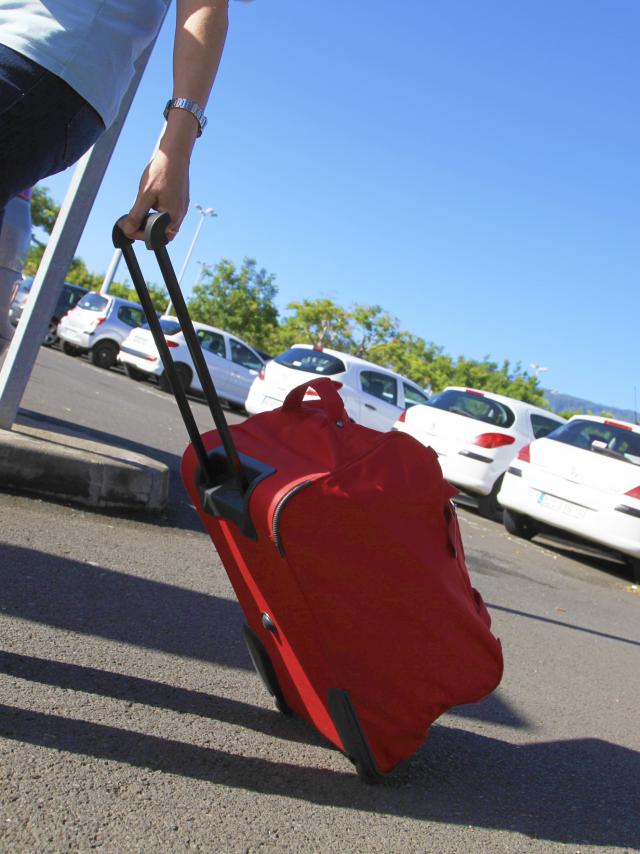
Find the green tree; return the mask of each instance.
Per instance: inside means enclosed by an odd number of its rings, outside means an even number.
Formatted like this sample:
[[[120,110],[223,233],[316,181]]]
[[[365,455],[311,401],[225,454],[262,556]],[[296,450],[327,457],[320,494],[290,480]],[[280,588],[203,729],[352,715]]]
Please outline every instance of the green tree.
[[[355,355],[365,358],[372,349],[383,346],[397,337],[399,330],[399,322],[379,305],[372,306],[355,304],[347,314],[349,323],[350,351]]]
[[[283,322],[278,330],[277,341],[280,349],[285,349],[296,343],[303,343],[345,351],[350,351],[351,340],[348,313],[329,298],[319,298],[312,300],[306,299],[301,302],[293,302],[287,305],[287,311],[292,312]]]
[[[264,269],[258,269],[254,259],[245,258],[239,271],[229,259],[223,259],[212,268],[205,266],[188,303],[191,315],[194,320],[222,328],[240,336],[259,349],[267,349],[278,328],[278,312],[274,302],[277,291],[275,276]]]
[[[36,273],[43,255],[45,247],[44,243],[36,242],[32,242],[27,254],[27,257],[23,271],[25,277],[29,276],[33,277]]]
[[[452,372],[452,365],[450,357],[443,353],[442,348],[427,342],[422,338],[405,331],[400,331],[390,340],[384,343],[375,345],[369,350],[367,358],[374,363],[389,367],[402,375],[407,377],[426,389],[437,392],[450,383]]]
[[[48,192],[48,188],[43,186],[38,186],[33,189],[31,207],[32,222],[35,227],[41,228],[50,236],[60,209]],[[35,242],[39,243],[35,237],[31,237]]]
[[[147,285],[153,306],[156,311],[161,313],[165,312],[169,302],[169,295],[165,288],[148,282]],[[140,301],[133,285],[120,283],[113,281],[108,289],[111,295],[139,303]],[[101,278],[100,285],[103,283]]]
[[[536,377],[520,372],[520,365],[516,366],[515,372],[511,372],[509,360],[505,360],[501,368],[487,357],[483,361],[470,360],[460,356],[454,364],[451,384],[470,387],[485,390],[515,398],[539,406],[544,406],[546,402]]]
[[[90,290],[97,291],[101,288],[103,281],[103,276],[89,272],[84,261],[80,257],[75,257],[70,264],[65,280],[71,283],[85,287]]]

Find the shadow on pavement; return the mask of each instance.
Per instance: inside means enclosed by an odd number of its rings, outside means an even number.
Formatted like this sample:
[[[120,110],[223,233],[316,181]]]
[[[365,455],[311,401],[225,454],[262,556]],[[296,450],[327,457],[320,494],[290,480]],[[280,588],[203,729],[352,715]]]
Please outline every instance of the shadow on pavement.
[[[321,735],[301,720],[284,716],[275,710],[205,692],[181,688],[164,683],[119,673],[0,650],[0,672],[11,677],[36,683],[100,696],[201,717],[211,720],[238,725],[251,730],[290,742],[330,746]]]
[[[597,546],[581,540],[564,537],[548,532],[541,532],[533,541],[546,551],[586,565],[592,568],[623,579],[633,580],[632,570],[622,559],[618,559],[615,554],[607,554],[605,550],[598,550]]]
[[[479,703],[461,705],[451,708],[446,714],[490,723],[494,723],[518,729],[531,729],[532,725],[530,720],[514,708],[505,700],[501,697],[499,688]]]
[[[4,615],[91,636],[242,670],[254,670],[242,637],[243,615],[237,602],[26,548],[0,543],[0,609]],[[129,676],[121,676],[78,666],[0,652],[0,668],[9,655],[20,670],[40,675],[23,677],[58,685],[58,680],[79,680],[79,684],[68,686],[98,694],[119,691],[124,696],[126,683],[131,689],[126,699],[162,706],[165,702],[138,698],[138,692],[151,697],[163,696],[171,709],[177,701],[186,704],[179,710],[203,715],[206,704],[221,699],[179,689]],[[522,729],[529,723],[496,694],[480,703],[457,707],[452,713],[465,717],[495,722]],[[92,684],[104,686],[93,691]]]
[[[0,607],[5,617],[14,617],[71,631],[244,670],[253,670],[242,636],[243,617],[237,602],[30,549],[4,544],[0,548]]]
[[[594,629],[577,625],[563,621],[526,612],[486,602],[487,607],[492,610],[500,611],[533,620],[538,621],[571,630],[581,632],[627,644],[640,646],[640,641],[599,631]]]
[[[197,779],[262,794],[280,795],[324,806],[333,806],[434,822],[513,831],[536,839],[634,849],[640,841],[636,808],[640,795],[640,753],[596,739],[582,739],[517,746],[484,736],[440,726],[434,727],[427,745],[410,761],[377,787],[361,785],[345,758],[345,772],[299,766],[244,756],[108,726],[0,705],[0,735],[9,739],[69,753],[126,763],[132,766]]]

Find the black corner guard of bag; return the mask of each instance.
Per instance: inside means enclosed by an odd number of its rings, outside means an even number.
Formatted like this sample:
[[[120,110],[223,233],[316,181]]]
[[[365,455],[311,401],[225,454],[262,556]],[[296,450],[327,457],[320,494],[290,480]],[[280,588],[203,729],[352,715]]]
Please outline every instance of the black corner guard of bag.
[[[219,518],[236,523],[243,535],[257,541],[257,534],[249,513],[249,502],[251,494],[259,482],[275,472],[275,468],[243,454],[239,455],[246,481],[246,485],[241,485],[235,475],[230,472],[228,461],[222,445],[208,454],[209,470],[206,474],[201,465],[197,468],[196,479],[201,505],[204,512]]]
[[[293,713],[287,704],[280,686],[271,660],[264,646],[258,637],[246,623],[243,627],[244,638],[253,664],[256,671],[268,691],[274,697],[276,708],[284,715],[289,716]]]
[[[327,704],[331,717],[345,748],[345,754],[354,763],[358,776],[363,782],[371,784],[381,781],[383,775],[379,772],[372,754],[365,734],[360,723],[356,710],[347,691],[335,688],[329,691]]]

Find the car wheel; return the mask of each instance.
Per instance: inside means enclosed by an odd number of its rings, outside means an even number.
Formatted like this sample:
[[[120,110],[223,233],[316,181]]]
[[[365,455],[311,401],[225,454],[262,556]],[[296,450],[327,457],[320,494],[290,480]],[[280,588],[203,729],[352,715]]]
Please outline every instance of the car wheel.
[[[99,342],[93,346],[90,352],[92,364],[104,369],[108,369],[113,366],[116,362],[119,347],[112,341],[105,340]]]
[[[535,525],[532,519],[527,516],[505,508],[503,510],[503,522],[506,530],[511,535],[529,540],[535,535],[536,531]]]
[[[48,329],[43,341],[43,345],[50,347],[54,345],[58,341],[57,328],[58,325],[57,322],[52,320],[49,324]]]
[[[626,559],[631,571],[633,581],[640,583],[640,558],[634,558],[630,557]]]
[[[496,520],[500,519],[501,506],[498,501],[497,497],[501,487],[504,475],[501,475],[496,482],[488,495],[484,496],[478,496],[477,501],[478,509],[481,515],[486,518]]]
[[[189,390],[191,384],[192,374],[191,370],[187,365],[179,363],[174,366],[181,386],[185,392]],[[161,389],[168,393],[172,393],[172,389],[166,372],[165,370],[160,376],[158,381]]]
[[[76,357],[80,355],[80,350],[76,347],[72,345],[65,341],[62,345],[62,349],[65,354],[69,356]]]
[[[130,365],[126,364],[123,367],[125,373],[127,377],[135,381],[141,381],[145,379],[147,375],[142,371]]]

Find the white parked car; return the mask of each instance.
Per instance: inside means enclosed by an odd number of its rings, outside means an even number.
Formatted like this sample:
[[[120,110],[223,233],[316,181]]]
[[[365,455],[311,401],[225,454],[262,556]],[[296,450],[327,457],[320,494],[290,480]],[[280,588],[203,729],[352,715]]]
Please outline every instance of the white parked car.
[[[565,425],[522,449],[505,476],[499,498],[504,508],[504,523],[508,533],[529,539],[537,533],[552,529],[564,531],[622,554],[632,567],[635,579],[640,581],[640,426],[601,417],[584,415],[572,417]]]
[[[219,396],[236,408],[243,408],[251,383],[264,366],[264,361],[250,345],[227,332],[195,321],[194,326],[201,345],[204,357]],[[118,358],[130,378],[138,380],[148,377],[156,377],[161,388],[166,391],[171,391],[167,377],[150,329],[146,323],[140,328],[132,331],[122,344]],[[185,390],[201,392],[202,388],[179,323],[175,317],[163,316],[159,320],[174,361],[177,373]]]
[[[428,401],[426,393],[419,386],[394,372],[357,357],[337,351],[305,344],[296,344],[284,353],[269,361],[252,385],[245,403],[246,410],[252,415],[279,407],[288,393],[306,380],[328,377],[336,384],[351,418],[362,425],[382,431],[388,431],[405,408]],[[312,391],[307,393],[308,398],[315,396]]]
[[[501,395],[476,389],[450,386],[434,396],[424,405],[414,407],[401,415],[393,428],[410,434],[424,445],[431,446],[437,453],[445,479],[476,500],[480,513],[489,518],[495,517],[499,510],[497,498],[504,474],[519,450],[534,439],[545,435],[564,423],[565,419],[537,406]]]
[[[93,363],[101,368],[109,368],[115,365],[120,346],[131,330],[144,322],[144,314],[141,306],[137,303],[107,294],[88,292],[76,305],[63,316],[58,325],[57,333],[62,343],[62,349],[67,355],[76,356],[82,353],[88,353]]]

